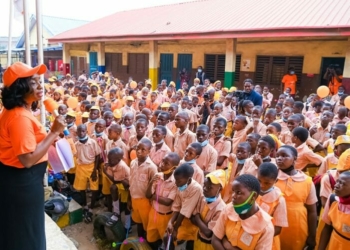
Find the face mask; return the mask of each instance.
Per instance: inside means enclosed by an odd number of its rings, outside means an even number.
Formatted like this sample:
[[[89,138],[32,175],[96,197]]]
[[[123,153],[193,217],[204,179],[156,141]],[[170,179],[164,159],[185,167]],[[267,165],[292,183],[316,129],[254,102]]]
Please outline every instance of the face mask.
[[[344,91],[338,91],[338,95],[340,96],[344,94]]]
[[[202,71],[202,69],[198,69],[198,72],[201,73]]]
[[[96,123],[98,119],[94,119],[94,120],[89,118],[89,120],[88,121],[92,123]]]
[[[87,140],[88,138],[87,134],[85,137],[81,138],[78,136],[78,140],[81,142]]]
[[[282,118],[283,122],[287,123],[288,121],[288,119]]]
[[[247,159],[241,159],[241,160],[237,158],[238,165],[239,164],[244,164],[246,160]]]
[[[104,132],[98,133],[95,131],[94,133],[96,137],[100,137],[104,134],[102,133]]]
[[[187,182],[186,184],[180,187],[178,187],[178,189],[181,193],[182,192],[187,189],[188,185]]]
[[[216,138],[220,138],[225,134],[219,134],[221,135],[216,135]]]
[[[215,202],[217,199],[217,197],[205,197],[206,202],[209,203]]]
[[[67,124],[67,128],[69,128],[73,126],[74,124],[74,122]]]
[[[170,169],[162,172],[164,175],[167,175],[173,172],[173,170],[177,167],[174,167]]]
[[[274,186],[271,187],[271,188],[265,191],[262,191],[261,189],[260,193],[262,194],[266,194],[270,192],[274,189]]]
[[[296,73],[294,71],[290,71],[291,76],[292,75]]]
[[[157,143],[154,144],[159,145],[165,142],[164,141],[163,139]]]
[[[202,147],[206,147],[204,146],[208,145],[209,141],[208,140],[204,140],[206,141],[200,142],[196,141],[201,144]]]
[[[289,93],[285,92],[284,91],[284,95],[289,96]]]
[[[217,193],[214,197],[205,197],[206,202],[209,203],[215,202],[217,199],[218,195],[220,191],[219,189]]]
[[[124,124],[124,128],[129,129],[131,129],[133,125],[129,126],[125,126]]]
[[[262,159],[263,161],[270,160],[270,156],[267,156]]]
[[[190,165],[195,163],[197,161],[194,159],[186,162],[184,163],[189,164],[190,164]]]
[[[249,117],[251,116],[251,114],[246,112],[245,111],[245,115]]]
[[[252,198],[255,193],[256,192],[252,192],[251,194],[245,202],[241,204],[237,205],[233,205],[234,209],[235,210],[237,214],[245,214],[252,208],[252,204],[248,204],[250,203]]]

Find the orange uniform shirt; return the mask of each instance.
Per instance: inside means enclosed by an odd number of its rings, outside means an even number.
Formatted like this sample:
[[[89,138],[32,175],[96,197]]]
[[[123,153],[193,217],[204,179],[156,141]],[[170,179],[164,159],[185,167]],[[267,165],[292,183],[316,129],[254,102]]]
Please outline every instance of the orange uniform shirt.
[[[193,168],[194,169],[194,173],[192,177],[192,178],[202,186],[204,185],[204,173],[202,169],[195,163],[191,164],[190,164]],[[184,160],[181,160],[179,164],[180,165],[186,163]]]
[[[159,166],[159,165],[166,154],[171,152],[171,151],[168,146],[167,146],[164,142],[159,150],[156,150],[156,145],[153,145],[153,146],[150,152],[149,156],[154,163],[155,165]]]
[[[118,147],[122,149],[123,151],[123,160],[128,166],[130,162],[129,155],[128,151],[129,149],[123,141],[122,141],[120,137],[117,141],[109,140],[107,144],[106,145],[106,154],[108,157],[108,152],[112,149]]]
[[[164,177],[162,173],[158,173],[156,174],[161,176],[161,177],[158,181],[153,183],[152,190],[152,194],[156,194],[157,196],[166,198],[170,199],[174,201],[176,196],[177,191],[177,187],[175,183],[175,179],[173,175],[172,175],[166,180],[164,180]],[[152,207],[156,210],[154,211],[159,212],[163,214],[167,214],[171,212],[172,211],[171,209],[172,205],[167,206],[159,203],[155,200],[152,200]]]
[[[218,153],[217,152],[213,146],[212,146],[208,143],[206,146],[202,147],[202,152],[198,158],[196,160],[197,165],[204,171],[207,172],[211,172],[215,170],[216,170]]]
[[[122,159],[116,166],[110,167],[107,168],[107,173],[112,176],[113,176],[114,181],[118,181],[129,180],[130,178],[130,169],[127,165]]]
[[[97,142],[94,140],[90,138],[89,137],[87,141],[85,144],[78,141],[75,144],[76,149],[77,151],[76,156],[78,165],[82,165],[83,164],[85,165],[90,164],[95,162],[95,157],[101,153],[101,150]]]
[[[298,154],[297,160],[295,162],[295,166],[294,164],[295,169],[301,170],[305,168],[308,164],[315,164],[316,166],[320,165],[323,161],[323,158],[319,155],[313,152],[306,144],[307,143],[304,143],[297,147],[296,147]]]
[[[284,92],[288,86],[291,90],[290,94],[295,94],[296,92],[296,88],[297,76],[295,74],[291,75],[289,74],[285,74],[287,75],[284,75],[282,79],[282,83],[284,84]]]
[[[24,168],[18,158],[19,155],[30,153],[34,152],[37,146],[47,135],[44,126],[40,124],[38,120],[32,115],[31,111],[19,107],[9,110],[4,109],[0,116],[0,160],[3,164],[14,167],[19,168]],[[47,161],[48,157],[46,153],[37,163]]]
[[[232,148],[230,141],[224,140],[224,136],[222,136],[215,144],[214,138],[210,138],[209,141],[210,145],[213,146],[216,151],[217,151],[218,157],[223,156],[227,157],[227,158],[223,163],[221,166],[217,166],[217,169],[221,168],[222,169],[226,169],[228,166],[228,158],[231,152]]]
[[[181,159],[182,158],[184,157],[185,151],[188,145],[196,141],[196,134],[192,132],[188,129],[186,129],[181,135],[180,132],[181,131],[177,131],[174,136],[174,152],[178,153]]]

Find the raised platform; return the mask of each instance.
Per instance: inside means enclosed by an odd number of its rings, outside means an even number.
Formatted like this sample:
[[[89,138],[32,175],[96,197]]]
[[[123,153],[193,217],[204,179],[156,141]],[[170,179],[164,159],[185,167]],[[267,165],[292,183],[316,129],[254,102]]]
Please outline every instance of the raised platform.
[[[45,226],[46,238],[47,250],[77,250],[77,249],[71,240],[62,232],[60,228],[49,216],[45,214]]]

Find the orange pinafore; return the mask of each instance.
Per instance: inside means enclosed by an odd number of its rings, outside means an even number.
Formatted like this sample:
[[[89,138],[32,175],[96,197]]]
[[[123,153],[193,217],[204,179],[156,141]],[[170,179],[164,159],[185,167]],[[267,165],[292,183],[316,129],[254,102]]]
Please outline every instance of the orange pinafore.
[[[330,207],[328,215],[332,222],[333,229],[330,240],[328,245],[328,249],[333,249],[342,250],[349,249],[350,241],[350,214],[347,214],[343,212],[338,209],[339,201],[335,200]]]
[[[298,250],[302,249],[305,245],[308,234],[307,211],[306,207],[304,205],[310,193],[311,185],[313,185],[311,177],[305,176],[303,181],[301,177],[299,180],[292,180],[293,176],[289,176],[288,178],[284,180],[278,179],[276,186],[281,190],[284,195],[286,201],[287,207],[287,214],[289,227],[283,229],[280,235],[281,249],[286,250]]]

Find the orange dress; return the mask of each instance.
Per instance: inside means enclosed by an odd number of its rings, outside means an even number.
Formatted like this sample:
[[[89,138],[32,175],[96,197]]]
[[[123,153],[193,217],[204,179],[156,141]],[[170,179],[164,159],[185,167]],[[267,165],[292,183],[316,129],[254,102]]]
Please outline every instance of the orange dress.
[[[286,206],[286,202],[280,189],[276,187],[274,187],[274,189],[270,192],[262,196],[261,195],[257,198],[256,202],[260,207],[262,209],[266,212],[271,216],[273,217],[273,223],[275,226],[284,227],[288,227],[287,213]],[[281,249],[280,243],[280,239],[279,235],[278,235],[274,237],[273,244],[273,250],[277,250]]]
[[[311,205],[317,202],[316,192],[311,178],[298,170],[296,175],[290,176],[279,170],[278,180],[275,185],[283,192],[287,206],[287,214],[289,227],[283,229],[280,235],[281,245],[281,249],[286,250],[301,250],[305,245],[308,234],[307,211],[305,204]]]
[[[332,225],[333,229],[330,240],[329,239],[328,249],[344,250],[349,248],[349,241],[343,237],[350,238],[350,215],[349,211],[350,205],[341,204],[337,199],[339,197],[335,197],[336,200],[332,203],[329,208],[329,198],[325,208],[325,212],[323,216],[323,221],[328,224]]]

